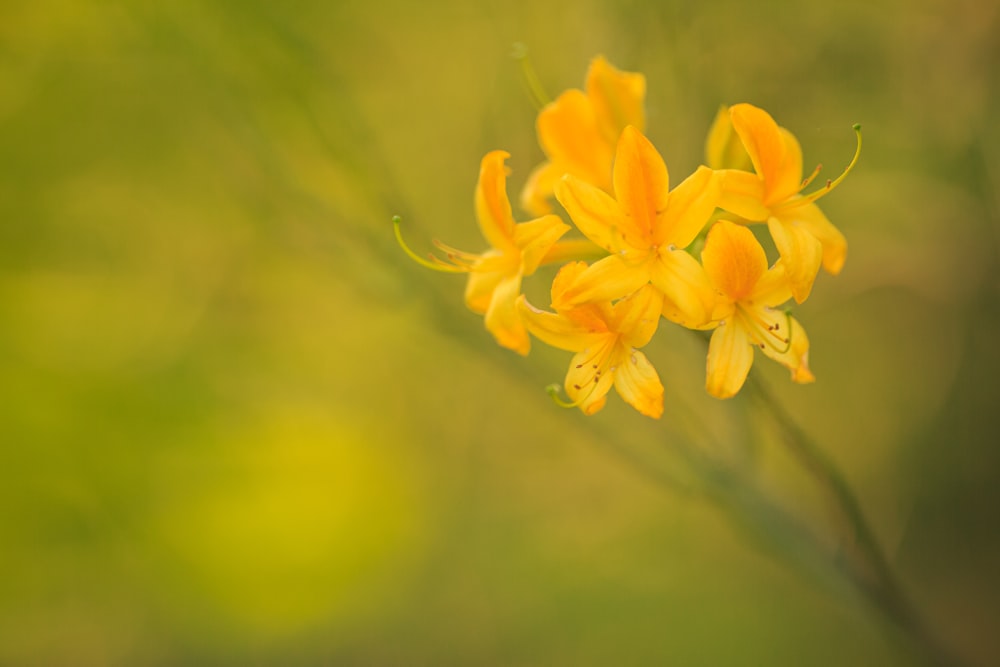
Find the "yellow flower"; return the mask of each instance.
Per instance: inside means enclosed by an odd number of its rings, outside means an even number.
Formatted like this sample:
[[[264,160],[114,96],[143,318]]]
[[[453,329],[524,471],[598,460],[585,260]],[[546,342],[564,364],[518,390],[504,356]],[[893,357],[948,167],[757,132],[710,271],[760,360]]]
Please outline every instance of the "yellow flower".
[[[557,185],[556,196],[582,233],[596,244],[612,253],[584,270],[566,290],[565,298],[574,303],[620,299],[651,282],[664,297],[664,316],[686,326],[697,327],[708,321],[716,298],[698,261],[684,250],[698,235],[715,209],[719,192],[714,172],[703,166],[670,192],[668,171],[656,148],[635,128],[630,126],[623,131],[618,143],[613,175],[614,198],[593,185],[568,174]]]
[[[784,259],[769,270],[764,250],[748,228],[721,219],[710,229],[702,255],[705,271],[721,297],[714,316],[719,325],[712,334],[708,353],[706,389],[716,398],[727,398],[736,394],[742,386],[753,362],[755,348],[790,369],[794,382],[807,383],[815,379],[808,367],[809,342],[804,330],[793,317],[775,308],[791,298],[790,285],[783,265]]]
[[[572,305],[564,300],[565,291],[588,266],[583,262],[574,262],[564,266],[557,275],[552,285],[552,300],[556,313],[541,311],[530,305],[523,296],[518,300],[523,320],[533,335],[552,346],[576,353],[571,362],[565,381],[566,392],[576,406],[589,415],[598,411],[606,404],[606,395],[613,385],[623,399],[641,413],[659,419],[663,410],[663,387],[655,370],[643,353],[637,349],[646,345],[655,333],[660,316],[662,297],[649,285],[614,304],[609,301]]]
[[[731,169],[720,171],[722,189],[721,208],[750,222],[766,222],[787,271],[794,299],[800,303],[808,297],[821,263],[826,271],[834,275],[840,272],[846,258],[847,244],[843,234],[831,224],[814,202],[839,184],[856,162],[860,151],[860,132],[858,136],[858,151],[843,174],[825,187],[808,195],[801,195],[801,191],[818,174],[818,168],[806,181],[802,180],[802,153],[799,143],[789,131],[780,127],[767,112],[748,104],[736,104],[729,109],[729,119],[752,163],[754,172]],[[709,160],[725,163],[729,166],[740,163],[732,151],[726,149],[726,122],[718,117],[711,132],[708,146]]]
[[[537,129],[540,145],[549,160],[536,167],[529,177],[521,196],[522,206],[534,216],[551,212],[550,200],[555,184],[564,174],[569,173],[607,191],[611,189],[611,174],[615,145],[623,128],[630,124],[642,130],[645,120],[643,106],[646,84],[643,74],[621,71],[611,66],[602,55],[592,59],[586,78],[585,92],[577,89],[568,90],[542,109],[537,119]]]
[[[484,315],[485,325],[500,345],[525,355],[530,351],[530,339],[516,307],[516,299],[520,295],[522,278],[533,273],[542,262],[559,260],[565,254],[557,245],[558,239],[571,228],[555,215],[548,215],[523,223],[514,222],[506,189],[506,170],[504,163],[509,154],[500,150],[490,152],[482,159],[475,197],[476,215],[481,232],[492,248],[480,254],[467,253],[439,243],[438,247],[445,251],[451,264],[435,258],[432,263],[416,255],[404,242],[399,231],[399,219],[395,218],[397,240],[407,253],[420,264],[438,270],[470,273],[464,297],[467,305],[474,312]]]

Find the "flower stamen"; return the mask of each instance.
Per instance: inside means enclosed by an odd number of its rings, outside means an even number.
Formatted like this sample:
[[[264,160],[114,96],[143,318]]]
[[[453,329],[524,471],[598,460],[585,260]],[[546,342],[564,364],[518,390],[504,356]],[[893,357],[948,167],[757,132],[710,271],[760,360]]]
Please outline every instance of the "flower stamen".
[[[422,257],[412,250],[404,240],[401,233],[401,218],[398,214],[392,217],[394,228],[395,238],[402,249],[413,261],[422,266],[436,271],[448,273],[467,273],[473,269],[467,264],[468,258],[462,256],[468,254],[450,249],[438,242],[434,244],[448,253],[448,258],[454,262],[449,263],[430,253],[429,260]]]
[[[853,168],[859,159],[862,146],[861,124],[855,124],[853,128],[856,134],[857,141],[855,153],[851,161],[841,174],[837,178],[832,180],[828,179],[824,187],[811,193],[795,198],[791,199],[776,208],[786,210],[812,203],[823,197],[837,187],[846,177]],[[811,176],[803,183],[802,188],[806,187],[815,177],[819,173],[820,166],[818,166]]]

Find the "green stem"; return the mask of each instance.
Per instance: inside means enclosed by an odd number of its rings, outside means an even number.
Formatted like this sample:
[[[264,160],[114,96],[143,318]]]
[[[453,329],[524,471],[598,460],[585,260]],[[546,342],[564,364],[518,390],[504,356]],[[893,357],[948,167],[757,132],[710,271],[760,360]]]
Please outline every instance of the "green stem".
[[[917,611],[904,592],[858,501],[849,484],[833,462],[797,424],[792,417],[757,379],[751,375],[747,382],[750,395],[769,413],[781,431],[785,444],[798,461],[822,487],[832,503],[846,518],[852,532],[849,538],[861,563],[851,560],[844,563],[848,577],[870,601],[907,634],[928,660],[937,665],[960,665],[960,661],[939,643],[930,633]]]

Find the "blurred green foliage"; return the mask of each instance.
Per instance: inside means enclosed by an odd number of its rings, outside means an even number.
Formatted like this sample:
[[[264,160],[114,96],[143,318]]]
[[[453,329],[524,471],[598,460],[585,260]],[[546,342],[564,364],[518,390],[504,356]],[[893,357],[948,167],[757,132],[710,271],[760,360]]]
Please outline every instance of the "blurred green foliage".
[[[699,163],[706,130],[719,104],[746,101],[763,106],[800,138],[808,165],[823,161],[833,175],[853,152],[852,122],[863,123],[866,143],[860,166],[823,207],[850,240],[847,268],[837,280],[825,276],[797,315],[811,334],[816,386],[792,387],[779,367],[762,374],[853,481],[904,583],[944,639],[974,664],[997,661],[1000,606],[996,377],[1000,367],[998,6],[969,0],[809,3],[532,1],[501,2],[10,2],[0,16],[0,664],[25,665],[242,664],[486,664],[907,665],[919,659],[863,601],[820,566],[792,558],[704,497],[691,457],[712,456],[796,504],[825,536],[823,505],[779,450],[742,429],[745,401],[716,402],[703,395],[704,349],[685,332],[664,330],[649,351],[668,388],[665,418],[652,423],[616,401],[594,419],[554,407],[541,389],[564,374],[567,355],[538,347],[527,360],[498,349],[462,303],[460,278],[424,272],[394,247],[389,218],[400,213],[415,247],[437,237],[470,251],[481,248],[470,204],[479,158],[491,148],[511,150],[512,195],[541,155],[534,138],[534,110],[510,55],[512,42],[526,42],[549,93],[579,85],[594,54],[648,77],[649,134],[678,181]]]

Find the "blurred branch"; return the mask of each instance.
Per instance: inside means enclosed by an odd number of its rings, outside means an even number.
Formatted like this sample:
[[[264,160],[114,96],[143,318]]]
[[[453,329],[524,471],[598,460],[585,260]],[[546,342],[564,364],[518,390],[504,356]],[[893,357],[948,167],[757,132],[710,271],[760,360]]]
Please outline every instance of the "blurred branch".
[[[858,588],[876,608],[904,632],[930,663],[938,665],[962,665],[961,661],[934,637],[903,590],[856,497],[846,479],[833,462],[821,449],[796,423],[790,414],[752,373],[746,384],[749,394],[768,413],[779,430],[788,449],[799,463],[821,487],[835,510],[847,520],[852,534],[844,536],[854,558],[840,560],[843,572],[850,582]]]

